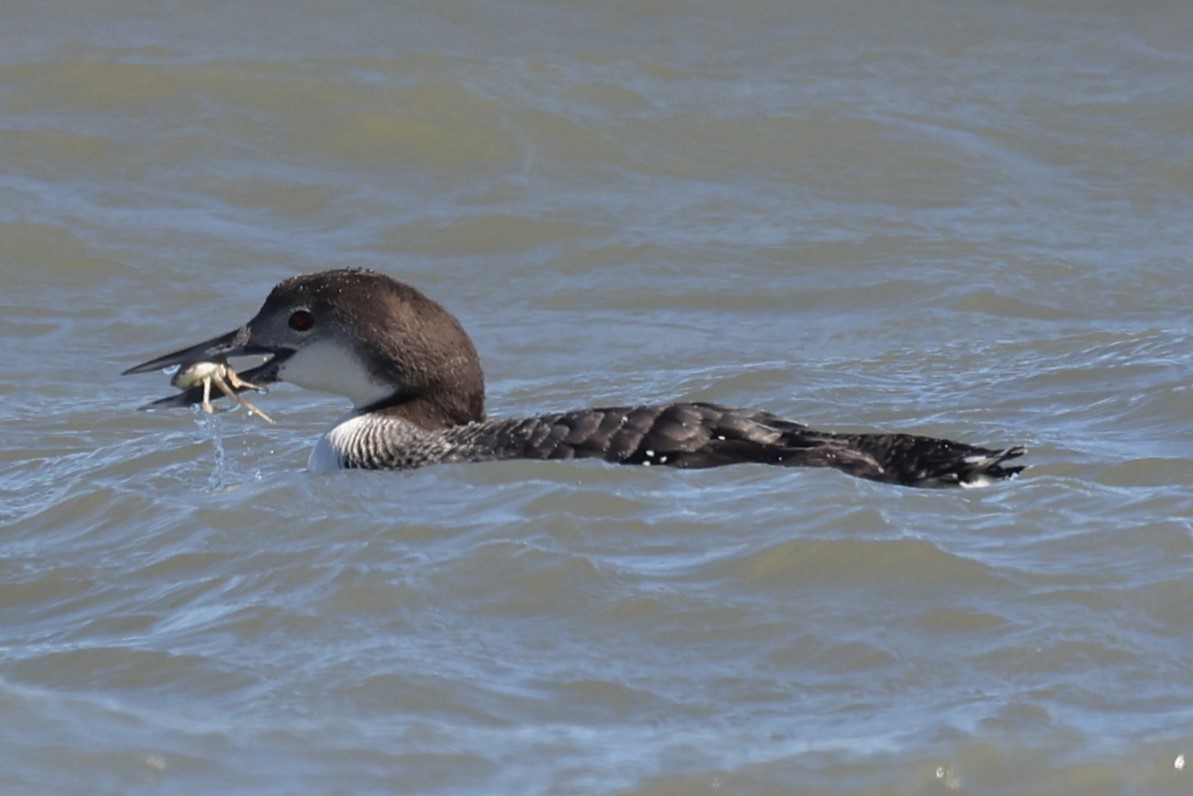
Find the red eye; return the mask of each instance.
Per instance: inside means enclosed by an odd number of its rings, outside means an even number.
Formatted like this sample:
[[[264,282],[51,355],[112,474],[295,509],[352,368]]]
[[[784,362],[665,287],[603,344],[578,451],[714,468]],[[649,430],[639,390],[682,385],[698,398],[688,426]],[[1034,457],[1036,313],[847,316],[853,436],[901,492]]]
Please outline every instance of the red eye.
[[[290,315],[288,323],[291,329],[302,332],[310,330],[314,324],[314,317],[308,310],[296,310]]]

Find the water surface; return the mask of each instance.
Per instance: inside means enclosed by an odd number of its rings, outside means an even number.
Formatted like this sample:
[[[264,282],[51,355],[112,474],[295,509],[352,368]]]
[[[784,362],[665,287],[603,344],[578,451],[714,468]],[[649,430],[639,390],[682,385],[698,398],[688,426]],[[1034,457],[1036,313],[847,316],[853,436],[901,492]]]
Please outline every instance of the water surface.
[[[73,7],[16,0],[0,29],[0,320],[7,351],[0,381],[0,785],[6,793],[1188,793],[1192,732],[1193,415],[1190,247],[1193,73],[1187,4],[1038,2],[568,3],[94,3]],[[493,416],[616,402],[694,399],[762,407],[825,428],[901,430],[1031,448],[1024,478],[981,491],[903,490],[830,473],[746,466],[695,473],[574,463],[519,462],[313,477],[303,470],[310,445],[345,403],[281,385],[260,402],[277,427],[235,412],[209,420],[183,412],[136,413],[135,406],[171,391],[164,376],[117,377],[128,365],[239,326],[281,277],[337,266],[373,267],[418,286],[460,316],[484,358]]]

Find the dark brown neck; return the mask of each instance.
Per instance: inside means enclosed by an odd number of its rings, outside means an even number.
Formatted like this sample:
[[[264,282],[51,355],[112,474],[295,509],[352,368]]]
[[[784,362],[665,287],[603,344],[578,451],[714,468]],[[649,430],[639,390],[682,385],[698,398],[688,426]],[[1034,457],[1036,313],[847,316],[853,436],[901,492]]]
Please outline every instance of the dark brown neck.
[[[438,395],[434,397],[423,395],[408,395],[396,394],[361,408],[357,414],[376,413],[404,419],[425,430],[435,431],[484,419],[483,398],[471,398],[467,396]]]

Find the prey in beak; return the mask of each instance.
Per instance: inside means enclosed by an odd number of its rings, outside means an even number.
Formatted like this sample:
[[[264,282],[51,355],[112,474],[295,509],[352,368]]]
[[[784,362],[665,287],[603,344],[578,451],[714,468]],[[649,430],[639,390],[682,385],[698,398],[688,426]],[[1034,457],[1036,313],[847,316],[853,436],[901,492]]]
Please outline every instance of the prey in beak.
[[[171,380],[171,384],[183,390],[188,390],[195,387],[201,387],[203,391],[202,408],[209,413],[214,413],[215,409],[210,401],[213,386],[229,398],[242,406],[251,414],[255,414],[270,423],[274,422],[269,416],[238,393],[237,388],[252,389],[267,393],[267,388],[244,381],[228,363],[216,361],[201,361],[184,368],[180,368]]]
[[[267,391],[263,385],[277,381],[281,363],[295,352],[291,349],[277,348],[253,344],[250,326],[246,325],[224,335],[148,361],[127,369],[122,375],[150,372],[173,366],[180,368],[170,382],[183,391],[178,394],[159,399],[138,407],[142,410],[161,407],[174,407],[201,404],[208,413],[215,411],[210,399],[226,396],[240,404],[249,412],[271,423],[275,421],[239,394],[245,390]],[[270,360],[238,374],[228,363],[229,357],[269,355]],[[218,391],[213,396],[213,385]]]

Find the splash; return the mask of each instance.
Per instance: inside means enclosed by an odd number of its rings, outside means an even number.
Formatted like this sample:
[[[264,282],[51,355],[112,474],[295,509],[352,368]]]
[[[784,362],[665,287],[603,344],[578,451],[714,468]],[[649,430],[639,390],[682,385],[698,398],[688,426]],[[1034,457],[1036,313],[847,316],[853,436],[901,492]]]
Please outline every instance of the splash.
[[[228,486],[228,468],[226,451],[223,438],[223,422],[220,414],[205,412],[199,404],[192,407],[192,412],[196,425],[201,431],[203,437],[211,441],[215,453],[213,468],[208,478],[208,489],[212,492],[221,492],[226,490]]]

